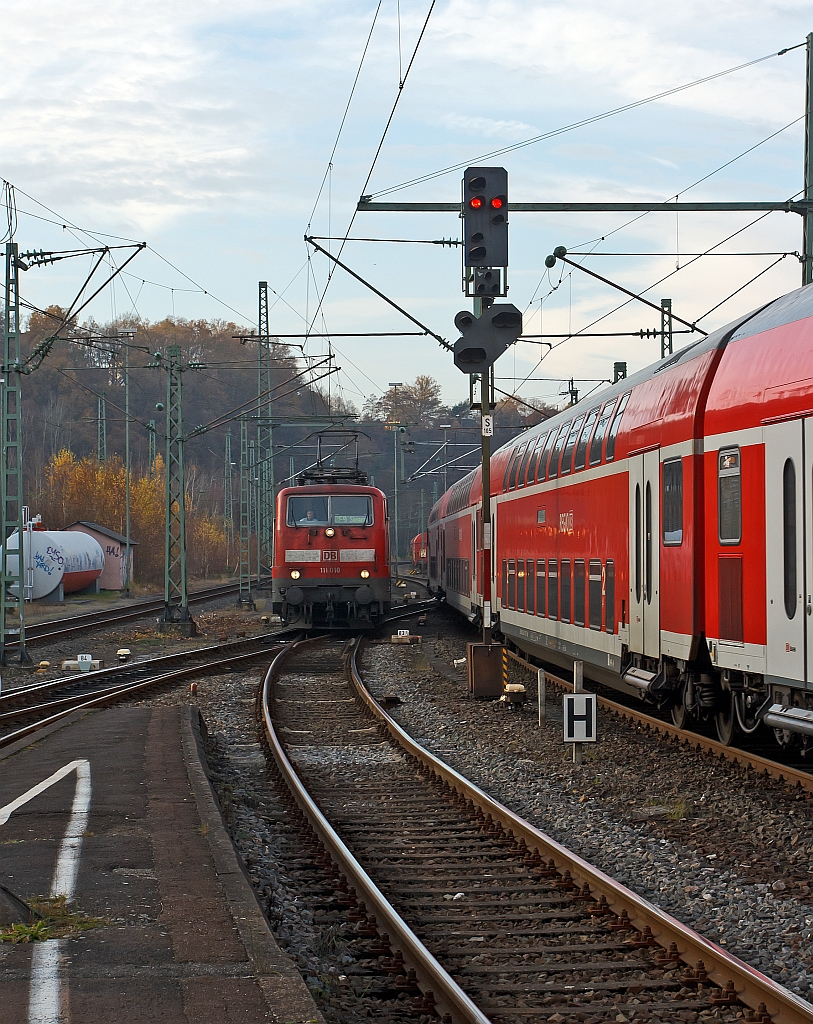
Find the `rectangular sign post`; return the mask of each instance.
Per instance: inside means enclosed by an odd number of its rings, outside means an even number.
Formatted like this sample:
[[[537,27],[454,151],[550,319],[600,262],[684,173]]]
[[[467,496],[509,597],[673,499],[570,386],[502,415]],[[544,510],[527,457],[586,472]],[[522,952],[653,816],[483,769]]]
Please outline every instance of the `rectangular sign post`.
[[[563,720],[564,742],[573,744],[573,763],[581,764],[583,743],[596,741],[596,717],[597,699],[595,694],[585,693],[583,689],[583,662],[577,660],[574,664],[574,674],[573,693],[563,695]]]
[[[538,671],[538,702],[539,724],[540,728],[546,727],[546,681],[545,670],[540,668]]]

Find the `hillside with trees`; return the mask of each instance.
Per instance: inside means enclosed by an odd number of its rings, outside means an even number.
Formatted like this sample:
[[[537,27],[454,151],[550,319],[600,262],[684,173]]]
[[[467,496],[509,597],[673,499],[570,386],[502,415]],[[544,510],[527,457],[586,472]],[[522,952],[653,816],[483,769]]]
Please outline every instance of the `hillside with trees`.
[[[193,364],[183,375],[184,432],[219,421],[190,439],[185,448],[190,573],[203,578],[229,571],[234,561],[224,526],[225,437],[231,433],[234,499],[239,500],[239,411],[254,415],[257,390],[257,344],[234,337],[251,333],[229,321],[168,319],[150,324],[119,320],[114,323],[72,325],[70,341],[58,340],[40,366],[23,380],[25,502],[52,528],[61,528],[78,519],[97,521],[121,533],[124,529],[124,345],[129,343],[131,438],[132,537],[139,542],[135,572],[140,583],[158,583],[163,570],[163,457],[167,374],[155,364],[171,345],[179,345],[185,364]],[[392,496],[395,462],[398,466],[401,550],[406,552],[409,538],[419,531],[443,485],[441,442],[448,440],[446,478],[449,485],[478,461],[479,427],[465,400],[451,407],[443,404],[439,382],[425,374],[364,402],[360,411],[327,382],[324,357],[306,360],[299,348],[273,343],[274,476],[278,486],[313,461],[316,429],[305,421],[332,416],[338,424],[359,431],[360,459],[375,484]],[[496,410],[498,445],[551,411],[504,398]],[[62,311],[54,308],[31,315],[21,346],[24,360],[48,336]],[[106,460],[99,453],[99,400],[103,396],[106,410]],[[149,440],[153,420],[160,465],[149,465]],[[405,433],[393,435],[391,424],[403,424]],[[116,331],[135,330],[133,337],[116,335]],[[256,423],[249,423],[250,436],[256,436]],[[423,475],[410,481],[424,462]]]

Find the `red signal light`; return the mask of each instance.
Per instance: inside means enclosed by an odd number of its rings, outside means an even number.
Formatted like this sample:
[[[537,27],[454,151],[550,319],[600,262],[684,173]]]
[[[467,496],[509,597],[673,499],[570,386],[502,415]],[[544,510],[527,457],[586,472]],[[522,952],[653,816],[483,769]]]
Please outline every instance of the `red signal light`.
[[[493,209],[501,209],[505,204],[505,200],[502,196],[498,196],[491,199],[490,204]]]
[[[482,196],[476,196],[469,200],[469,206],[474,209],[478,209],[482,208],[484,204],[484,200]]]

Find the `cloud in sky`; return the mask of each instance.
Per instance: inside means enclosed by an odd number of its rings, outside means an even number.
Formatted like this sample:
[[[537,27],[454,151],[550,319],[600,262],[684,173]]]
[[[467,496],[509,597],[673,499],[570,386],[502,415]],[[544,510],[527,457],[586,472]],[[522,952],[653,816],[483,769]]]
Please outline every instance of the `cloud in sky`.
[[[4,73],[0,83],[0,173],[62,217],[95,230],[145,239],[190,276],[253,321],[259,277],[280,291],[296,279],[274,312],[277,331],[297,331],[325,280],[326,264],[317,257],[308,265],[302,239],[375,10],[375,0],[304,0],[108,3],[9,0],[3,7]],[[800,42],[810,28],[807,2],[662,3],[585,0],[577,4],[446,0],[436,6],[373,176],[371,189],[383,188]],[[513,199],[664,198],[676,193],[803,112],[804,50],[798,50],[654,104],[505,156]],[[428,7],[427,0],[401,0],[400,63],[395,0],[385,0],[313,227],[318,235],[345,231],[395,96]],[[512,216],[511,299],[524,308],[544,274],[543,260],[553,246],[609,237],[598,248],[647,252],[707,246],[748,221],[746,216],[651,216],[609,236],[629,216]],[[432,246],[354,243],[344,250],[349,263],[443,334],[451,334],[452,315],[462,306],[458,251]],[[783,199],[801,187],[802,132],[799,125],[694,190],[697,198]],[[378,383],[379,367],[408,378],[419,370],[437,375],[451,400],[465,392],[458,372],[433,342],[416,340],[394,345],[346,339],[347,355]],[[698,315],[758,271],[756,258],[707,261],[668,280],[674,302]],[[324,306],[326,324],[335,331],[403,328],[398,315],[338,272]],[[651,351],[628,338],[609,347],[586,340],[569,342],[543,363],[564,375],[604,376],[624,345],[632,368],[649,360]],[[452,215],[364,214],[353,225],[356,236],[438,238],[458,235],[460,222]],[[547,324],[583,323],[615,305],[615,292],[576,278],[552,293],[545,305]],[[712,327],[799,282],[798,266],[789,258],[712,317]],[[773,251],[799,248],[800,219],[776,215],[738,238],[737,247]],[[602,260],[602,271],[637,289],[658,278],[663,260]],[[24,246],[63,247],[76,241],[63,227],[21,216],[19,239]],[[68,267],[24,282],[33,302],[64,301],[74,281]],[[202,294],[179,292],[173,297],[179,316],[238,316]],[[180,289],[190,283],[147,253],[133,264],[135,277]],[[390,198],[455,199],[460,175],[456,171]],[[155,319],[171,311],[171,292],[144,283],[138,301],[141,314]],[[643,308],[623,311],[607,322],[618,330],[638,328],[647,316]],[[51,216],[20,195],[20,209]],[[109,316],[109,302],[102,302],[95,315]],[[531,357],[520,349],[518,366]]]

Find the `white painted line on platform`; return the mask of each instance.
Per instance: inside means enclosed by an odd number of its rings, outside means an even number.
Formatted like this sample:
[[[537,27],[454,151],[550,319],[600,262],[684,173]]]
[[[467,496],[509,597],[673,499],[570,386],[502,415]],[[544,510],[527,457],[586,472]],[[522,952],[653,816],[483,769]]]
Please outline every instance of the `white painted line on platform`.
[[[83,836],[87,827],[91,795],[91,782],[90,765],[88,759],[80,759],[71,762],[0,809],[0,824],[5,823],[13,812],[76,770],[77,778],[70,819],[61,843],[50,891],[51,897],[64,896],[71,900],[75,889]],[[28,1024],[61,1024],[60,939],[33,944],[32,955]]]
[[[55,784],[75,770],[79,770],[79,765],[87,765],[89,773],[89,762],[85,760],[76,760],[64,766],[48,778],[33,787],[12,802],[0,808],[0,825],[4,824],[13,812]]]

